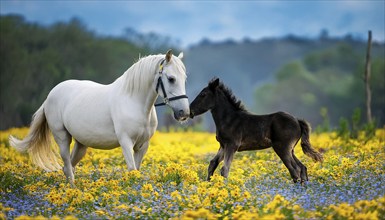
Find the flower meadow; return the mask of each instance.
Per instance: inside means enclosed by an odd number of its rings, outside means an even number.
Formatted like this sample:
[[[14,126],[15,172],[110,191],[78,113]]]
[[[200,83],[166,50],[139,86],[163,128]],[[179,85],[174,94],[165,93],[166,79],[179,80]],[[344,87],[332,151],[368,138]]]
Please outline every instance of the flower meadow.
[[[27,135],[28,128],[0,131],[0,219],[385,219],[385,129],[377,130],[375,138],[368,140],[363,137],[356,139],[341,140],[333,133],[311,134],[312,146],[324,154],[324,163],[315,163],[303,154],[300,145],[296,146],[295,153],[308,169],[309,181],[303,185],[293,183],[288,171],[272,149],[236,153],[231,168],[229,178],[225,179],[219,175],[221,163],[210,182],[206,181],[208,163],[216,153],[219,147],[214,134],[199,132],[173,132],[167,133],[157,132],[151,140],[140,171],[128,171],[120,148],[104,151],[89,148],[86,155],[76,168],[75,177],[75,189],[69,186],[62,171],[46,172],[34,166],[27,155],[19,153],[9,146],[8,136],[12,134],[21,138]]]

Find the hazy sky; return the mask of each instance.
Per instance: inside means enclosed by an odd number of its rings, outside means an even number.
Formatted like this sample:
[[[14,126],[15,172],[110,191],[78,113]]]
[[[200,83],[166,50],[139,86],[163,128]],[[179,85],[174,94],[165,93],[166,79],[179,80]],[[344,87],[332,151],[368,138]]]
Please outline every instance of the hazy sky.
[[[326,29],[331,36],[343,36],[350,33],[357,37],[365,39],[369,29],[373,31],[373,38],[378,41],[385,41],[384,13],[385,9],[384,0],[326,1],[216,1],[95,1],[89,0],[85,1],[70,1],[0,0],[0,11],[1,15],[12,13],[22,14],[29,21],[38,22],[42,24],[49,25],[58,21],[67,21],[74,17],[79,18],[88,28],[99,34],[117,36],[122,35],[125,28],[129,27],[143,33],[154,32],[177,39],[185,46],[197,43],[204,38],[216,41],[230,39],[241,40],[246,37],[253,39],[259,39],[265,37],[278,37],[290,34],[311,37],[317,37],[322,29]]]

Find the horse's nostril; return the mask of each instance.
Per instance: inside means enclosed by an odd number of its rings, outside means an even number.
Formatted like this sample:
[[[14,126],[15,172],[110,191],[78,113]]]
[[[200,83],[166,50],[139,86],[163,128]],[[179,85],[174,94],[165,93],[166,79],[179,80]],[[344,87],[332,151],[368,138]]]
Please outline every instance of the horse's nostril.
[[[180,115],[178,116],[184,116],[184,110],[179,110],[178,114]]]

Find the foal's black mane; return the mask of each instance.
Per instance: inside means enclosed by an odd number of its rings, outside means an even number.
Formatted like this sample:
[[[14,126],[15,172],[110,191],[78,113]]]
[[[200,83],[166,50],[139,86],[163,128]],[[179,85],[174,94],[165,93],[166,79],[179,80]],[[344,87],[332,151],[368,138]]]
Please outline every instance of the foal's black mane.
[[[240,100],[233,94],[232,90],[225,85],[220,81],[217,87],[218,89],[222,91],[225,96],[230,103],[236,110],[243,111],[247,111],[241,100]],[[210,81],[209,86],[216,80],[214,79]]]

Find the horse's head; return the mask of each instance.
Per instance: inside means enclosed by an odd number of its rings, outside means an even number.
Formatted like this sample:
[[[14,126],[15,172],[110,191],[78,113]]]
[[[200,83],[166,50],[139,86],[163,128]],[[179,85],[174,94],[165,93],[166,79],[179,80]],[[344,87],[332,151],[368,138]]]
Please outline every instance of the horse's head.
[[[155,79],[155,84],[156,92],[164,99],[164,103],[161,103],[170,106],[174,113],[174,118],[179,121],[184,121],[188,119],[190,114],[189,106],[189,102],[187,97],[185,87],[186,77],[186,70],[184,65],[181,60],[183,57],[183,52],[177,57],[172,55],[171,49],[169,50],[160,64],[159,69],[158,75]]]
[[[215,96],[216,88],[217,88],[219,84],[219,80],[218,78],[214,78],[214,79],[210,81],[207,87],[205,87],[193,101],[190,105],[190,117],[193,118],[194,116],[202,114],[211,109],[215,106]]]

